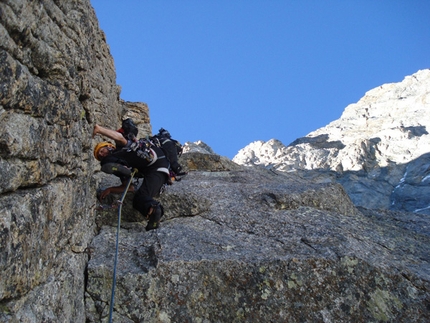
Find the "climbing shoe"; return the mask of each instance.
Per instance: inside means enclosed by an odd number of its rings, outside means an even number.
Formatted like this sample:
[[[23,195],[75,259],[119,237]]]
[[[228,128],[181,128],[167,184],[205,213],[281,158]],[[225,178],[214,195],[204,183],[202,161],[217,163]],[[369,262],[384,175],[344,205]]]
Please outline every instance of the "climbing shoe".
[[[160,226],[159,225],[160,220],[164,213],[163,208],[160,203],[152,206],[152,211],[150,215],[149,216],[149,220],[147,225],[145,229],[147,231],[151,230],[156,229]]]

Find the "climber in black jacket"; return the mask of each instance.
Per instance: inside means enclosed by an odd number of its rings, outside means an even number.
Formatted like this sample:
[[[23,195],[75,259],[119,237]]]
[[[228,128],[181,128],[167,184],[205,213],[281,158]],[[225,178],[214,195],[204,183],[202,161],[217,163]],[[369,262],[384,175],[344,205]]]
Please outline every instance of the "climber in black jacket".
[[[121,179],[122,185],[105,189],[100,196],[100,201],[111,193],[119,193],[123,192],[130,176],[124,175],[124,172],[112,171],[121,169],[118,164],[131,169],[136,169],[144,178],[142,185],[135,193],[132,206],[148,219],[146,230],[158,229],[161,218],[164,212],[160,203],[154,200],[154,197],[158,196],[163,185],[168,182],[169,176],[169,163],[161,149],[152,145],[150,141],[143,139],[128,140],[119,132],[101,126],[96,124],[93,131],[93,137],[98,134],[109,138],[115,141],[119,149],[115,149],[115,145],[107,142],[102,142],[96,145],[94,152],[95,158],[101,162],[102,171],[116,175]],[[131,185],[129,191],[135,190]]]

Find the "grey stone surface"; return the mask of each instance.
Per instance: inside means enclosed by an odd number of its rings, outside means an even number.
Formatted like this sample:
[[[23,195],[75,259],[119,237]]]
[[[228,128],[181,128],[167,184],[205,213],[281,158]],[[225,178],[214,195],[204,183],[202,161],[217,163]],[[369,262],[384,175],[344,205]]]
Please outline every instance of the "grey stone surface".
[[[85,274],[88,258],[87,247],[97,231],[94,219],[97,178],[92,176],[98,167],[92,155],[93,144],[101,138],[91,139],[93,123],[97,122],[114,127],[120,125],[123,109],[130,104],[119,99],[120,89],[116,82],[113,58],[89,1],[44,1],[0,1],[0,152],[0,239],[1,245],[0,268],[0,322],[85,322],[86,318],[84,303]]]
[[[426,322],[429,318],[429,268],[430,242],[429,219],[411,213],[407,221],[399,223],[399,214],[381,213],[366,209],[357,210],[339,184],[315,183],[292,175],[252,168],[233,171],[216,172],[194,171],[166,190],[161,199],[166,209],[166,215],[159,230],[144,232],[144,223],[124,223],[120,233],[120,247],[114,308],[116,321],[124,322],[349,322]],[[93,252],[88,266],[87,311],[91,323],[106,320],[109,309],[116,228],[104,225],[92,244]]]

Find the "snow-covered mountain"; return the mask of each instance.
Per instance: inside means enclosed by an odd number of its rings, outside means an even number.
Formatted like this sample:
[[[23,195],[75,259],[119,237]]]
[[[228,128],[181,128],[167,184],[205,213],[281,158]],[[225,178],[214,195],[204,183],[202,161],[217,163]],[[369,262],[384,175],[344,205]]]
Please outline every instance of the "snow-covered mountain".
[[[259,141],[253,142],[238,152],[233,161],[242,165],[259,165],[282,171],[294,171],[303,172],[304,176],[318,176],[320,180],[338,181],[343,185],[356,205],[374,208],[387,208],[426,213],[430,214],[430,137],[428,131],[430,127],[430,69],[425,69],[405,78],[402,82],[382,85],[369,91],[357,103],[347,106],[340,118],[286,146],[274,138],[267,142]]]

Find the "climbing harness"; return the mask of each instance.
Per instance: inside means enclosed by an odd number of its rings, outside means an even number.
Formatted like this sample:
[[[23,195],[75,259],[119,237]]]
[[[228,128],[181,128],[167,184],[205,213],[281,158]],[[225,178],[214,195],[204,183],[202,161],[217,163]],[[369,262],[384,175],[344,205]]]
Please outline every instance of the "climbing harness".
[[[118,221],[117,226],[116,243],[116,247],[114,265],[113,273],[112,286],[109,317],[109,323],[113,322],[112,321],[113,308],[115,291],[116,277],[116,271],[118,256],[119,241],[119,237],[121,218],[122,205],[125,198],[127,192],[130,186],[134,176],[137,172],[139,170],[135,169],[134,169],[129,180],[120,200],[118,202],[119,206],[118,211]]]

